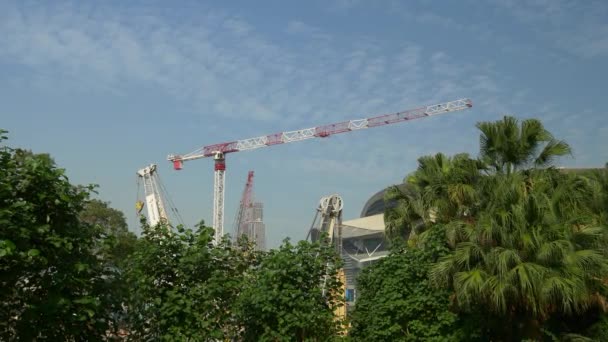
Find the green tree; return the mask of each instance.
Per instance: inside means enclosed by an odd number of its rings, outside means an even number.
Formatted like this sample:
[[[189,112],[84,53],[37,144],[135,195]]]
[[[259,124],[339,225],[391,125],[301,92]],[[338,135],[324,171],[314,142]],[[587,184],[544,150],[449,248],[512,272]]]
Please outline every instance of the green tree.
[[[556,157],[567,155],[571,153],[571,148],[566,142],[555,139],[538,119],[526,119],[520,123],[515,117],[505,116],[503,120],[492,122],[479,122],[476,127],[481,131],[480,142],[480,156],[484,162],[496,172],[510,173],[516,170],[550,166]]]
[[[478,199],[475,187],[479,180],[485,167],[480,161],[470,158],[468,154],[461,154],[451,157],[439,153],[433,156],[425,156],[418,159],[418,169],[403,180],[407,185],[404,190],[396,186],[390,187],[385,196],[385,202],[397,202],[396,206],[390,207],[385,211],[385,220],[387,228],[387,234],[391,237],[405,238],[409,236],[413,237],[427,226],[437,223],[447,223],[454,219],[472,215],[478,203]]]
[[[112,295],[112,274],[94,254],[94,246],[99,242],[100,234],[94,227],[79,220],[79,213],[83,208],[92,188],[77,187],[70,184],[62,169],[57,168],[54,161],[48,156],[0,145],[0,340],[45,340],[58,341],[81,340],[101,340],[110,327],[111,315],[117,304]],[[5,138],[4,131],[0,131],[0,144]]]
[[[592,191],[590,198],[589,208],[597,220],[597,223],[605,226],[608,225],[608,164],[604,168],[597,170],[593,170],[590,175],[586,175],[589,180]]]
[[[456,221],[451,224],[458,233],[454,251],[441,259],[431,272],[431,279],[454,289],[456,302],[465,310],[481,307],[492,314],[506,317],[501,335],[514,340],[524,337],[540,338],[542,324],[553,315],[570,315],[583,313],[598,302],[596,295],[603,287],[601,279],[605,278],[608,262],[603,251],[603,228],[593,225],[589,218],[581,214],[585,203],[580,188],[584,183],[578,180],[558,175],[551,177],[548,172],[530,178],[521,174],[499,175],[493,176],[493,190],[486,194],[484,208],[472,222]],[[561,180],[555,183],[553,177]]]
[[[605,186],[600,177],[592,180],[576,175],[566,175],[551,167],[554,158],[569,154],[571,149],[565,142],[555,139],[538,120],[525,120],[520,124],[515,118],[507,117],[498,122],[482,122],[477,125],[481,132],[479,161],[460,155],[450,158],[441,155],[419,158],[419,169],[406,180],[415,188],[413,195],[397,197],[402,208],[415,207],[416,216],[393,212],[393,220],[427,229],[419,236],[422,241],[431,227],[440,223],[445,226],[445,238],[452,251],[441,259],[430,271],[432,281],[454,292],[454,301],[460,313],[478,312],[487,338],[498,340],[540,339],[544,331],[552,333],[570,332],[572,327],[563,324],[556,328],[556,318],[566,321],[577,315],[588,317],[591,312],[605,310],[606,292],[605,283],[607,268],[605,231]]]
[[[80,213],[80,219],[87,224],[98,228],[105,237],[104,242],[106,246],[100,246],[106,254],[104,258],[105,260],[115,266],[122,266],[127,260],[130,255],[134,252],[137,236],[128,230],[128,227],[124,213],[111,207],[109,202],[105,202],[98,199],[89,199],[85,204],[83,209]]]
[[[340,260],[332,246],[324,246],[303,241],[294,246],[287,239],[278,249],[269,251],[246,284],[237,306],[237,317],[243,329],[243,340],[248,341],[327,341],[337,339],[341,332],[342,322],[336,320],[333,309],[338,305],[343,305],[343,301],[339,294],[340,282],[337,276],[337,271],[340,266]]]
[[[130,294],[127,305],[130,336],[135,340],[184,341],[210,341],[234,338],[238,336],[240,330],[238,322],[234,318],[234,305],[245,283],[248,272],[257,262],[260,253],[254,251],[253,245],[245,240],[241,240],[236,246],[231,246],[229,239],[224,239],[216,246],[212,245],[213,229],[206,227],[201,223],[196,232],[179,226],[176,231],[167,234],[169,228],[161,224],[150,228],[143,219],[143,236],[138,242],[136,250],[130,259],[127,269],[127,282],[130,289]]]
[[[438,257],[449,252],[445,244],[444,233],[440,226],[435,226],[422,246],[406,247],[399,243],[394,244],[390,254],[373,265],[363,270],[358,279],[357,287],[358,293],[355,312],[350,317],[352,325],[349,334],[353,341],[460,341],[465,335],[471,340],[474,336],[474,331],[464,331],[462,322],[454,312],[450,311],[450,292],[445,289],[438,289],[429,281],[428,272]]]
[[[84,208],[80,214],[81,220],[91,225],[99,225],[107,235],[117,235],[128,232],[128,227],[124,213],[116,209],[110,207],[110,203],[102,201],[98,199],[90,199],[85,204]]]

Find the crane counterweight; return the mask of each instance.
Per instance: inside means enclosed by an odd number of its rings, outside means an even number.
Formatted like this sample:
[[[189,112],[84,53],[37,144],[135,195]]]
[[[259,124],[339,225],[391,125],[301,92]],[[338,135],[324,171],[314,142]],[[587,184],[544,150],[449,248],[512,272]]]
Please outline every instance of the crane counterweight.
[[[183,167],[183,162],[180,160],[173,160],[173,165],[175,170],[181,170]]]

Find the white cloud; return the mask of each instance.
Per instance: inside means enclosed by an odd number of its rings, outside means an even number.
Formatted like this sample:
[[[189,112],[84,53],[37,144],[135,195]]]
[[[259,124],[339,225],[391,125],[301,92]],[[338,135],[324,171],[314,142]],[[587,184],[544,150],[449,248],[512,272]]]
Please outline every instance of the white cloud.
[[[47,72],[47,79],[73,80],[72,89],[83,80],[94,80],[97,86],[111,88],[119,92],[125,85],[142,84],[159,88],[174,97],[197,108],[204,108],[208,115],[264,122],[280,119],[285,127],[298,128],[298,125],[347,119],[355,115],[369,115],[378,111],[397,110],[431,100],[450,100],[451,96],[464,97],[466,89],[480,90],[479,85],[464,77],[473,68],[454,62],[446,52],[424,50],[421,46],[406,42],[390,47],[369,39],[357,39],[350,45],[340,47],[327,43],[332,37],[320,29],[300,21],[291,21],[286,30],[304,42],[297,50],[290,44],[266,38],[244,19],[220,13],[203,14],[196,24],[185,22],[169,22],[166,17],[152,11],[141,17],[118,12],[86,14],[82,9],[67,5],[59,12],[38,7],[8,7],[0,16],[0,59]],[[476,67],[475,73],[489,86],[484,91],[497,92],[497,86]],[[430,68],[435,71],[440,82],[425,75],[422,70]],[[386,55],[386,48],[400,53]],[[310,37],[320,42],[310,43]]]
[[[492,2],[497,8],[505,13],[509,14],[534,31],[538,38],[548,41],[552,45],[572,55],[588,58],[608,56],[608,25],[606,21],[608,14],[608,3],[604,1],[539,0],[523,2],[512,0],[497,0]]]
[[[222,25],[236,34],[241,35],[245,35],[252,32],[254,30],[253,29],[249,24],[242,20],[233,18],[228,18]]]
[[[344,12],[352,9],[358,6],[363,1],[359,0],[335,0],[327,2],[327,10],[331,12]]]
[[[476,111],[493,111],[503,89],[491,66],[475,65],[455,59],[448,51],[429,50],[420,44],[405,41],[391,42],[359,37],[332,44],[333,37],[319,28],[300,21],[294,21],[287,25],[288,38],[284,41],[264,35],[251,23],[242,18],[222,13],[208,13],[196,17],[196,22],[174,22],[166,16],[151,10],[144,16],[134,16],[130,13],[98,11],[93,13],[67,5],[60,11],[15,6],[0,13],[0,60],[20,65],[32,71],[22,82],[35,82],[51,91],[64,87],[69,94],[80,91],[82,84],[128,94],[136,86],[152,87],[203,113],[207,133],[220,127],[230,127],[228,140],[376,115],[464,97],[473,97]],[[402,130],[384,130],[372,135],[363,132],[357,137],[334,140],[328,152],[327,145],[304,146],[305,153],[275,159],[277,169],[286,164],[302,169],[308,180],[324,177],[319,166],[340,178],[344,187],[351,187],[366,179],[373,188],[397,182],[413,167],[418,156],[435,151],[459,152],[471,145],[462,129],[471,129],[476,116],[455,114],[437,119],[420,120],[415,132],[407,123]],[[229,124],[218,122],[220,118],[240,120]]]
[[[391,3],[389,15],[397,15],[407,22],[413,22],[425,27],[434,27],[463,35],[463,41],[470,39],[499,46],[503,51],[531,57],[542,54],[554,61],[564,62],[564,54],[588,58],[608,56],[608,26],[605,21],[608,16],[608,2],[604,1],[540,0],[523,1],[511,0],[492,0],[481,2],[473,0],[465,1],[460,6],[464,8],[472,7],[471,15],[461,15],[454,13],[439,11],[432,6],[436,3],[418,0],[413,3],[396,2]],[[491,19],[479,17],[476,12],[480,12],[489,18],[496,16],[502,20],[513,21],[504,28]],[[512,28],[516,31],[526,31],[528,35],[525,40],[518,36],[513,36]],[[449,6],[441,6],[441,10],[449,8]],[[552,48],[558,48],[557,53]]]
[[[414,17],[417,22],[423,24],[434,25],[453,30],[463,30],[466,26],[451,18],[438,15],[438,14],[430,12],[424,12],[419,14]]]
[[[572,53],[586,58],[601,57],[608,57],[608,24],[588,24],[579,31],[573,32],[560,32],[556,34],[557,38],[556,39],[558,45],[563,49],[567,50]]]
[[[320,40],[331,40],[332,36],[324,32],[320,28],[309,25],[300,21],[290,21],[287,26],[286,32],[293,35],[301,35],[305,38]]]
[[[66,7],[60,14],[38,8],[12,7],[0,14],[0,59],[53,74],[59,79],[94,79],[99,85],[118,89],[127,84],[143,84],[159,87],[173,96],[206,108],[217,108],[221,110],[218,114],[227,117],[237,117],[263,121],[275,118],[279,109],[258,99],[257,90],[264,81],[263,73],[281,78],[290,70],[284,60],[285,52],[256,35],[247,23],[230,17],[224,19],[219,29],[209,20],[198,26],[171,25],[159,17],[129,18],[101,15],[88,17],[72,7]],[[229,45],[231,39],[239,41],[233,48]]]

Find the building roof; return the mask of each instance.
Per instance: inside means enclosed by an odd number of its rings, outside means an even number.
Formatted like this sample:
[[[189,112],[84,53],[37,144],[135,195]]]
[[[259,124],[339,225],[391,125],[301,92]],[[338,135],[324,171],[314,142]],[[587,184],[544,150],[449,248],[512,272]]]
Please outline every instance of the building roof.
[[[378,214],[370,216],[346,221],[342,221],[342,238],[350,238],[369,235],[377,233],[384,233],[385,227],[384,218],[384,214]]]
[[[372,216],[377,214],[384,213],[387,207],[391,207],[395,205],[395,202],[391,203],[385,203],[384,198],[385,193],[390,187],[381,190],[376,193],[371,197],[368,200],[365,204],[361,212],[360,217]],[[413,191],[412,186],[406,183],[402,183],[397,185],[396,185],[401,191],[405,193]]]
[[[576,174],[582,176],[590,176],[592,175],[599,170],[600,170],[604,169],[600,167],[580,167],[576,168],[558,167],[558,169],[564,173],[569,174]]]

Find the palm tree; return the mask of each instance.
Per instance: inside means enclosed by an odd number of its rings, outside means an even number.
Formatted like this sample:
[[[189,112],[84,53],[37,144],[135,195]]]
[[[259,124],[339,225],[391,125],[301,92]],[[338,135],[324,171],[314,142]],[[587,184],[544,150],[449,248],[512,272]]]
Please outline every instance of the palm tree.
[[[404,180],[406,187],[392,186],[386,193],[385,202],[396,202],[395,207],[389,207],[385,212],[385,220],[389,236],[404,236],[410,234],[414,235],[426,225],[430,223],[447,222],[455,218],[470,215],[477,201],[474,185],[481,176],[482,164],[477,160],[473,159],[467,154],[459,154],[452,157],[448,157],[441,153],[431,156],[425,156],[418,159],[418,169]]]
[[[453,246],[461,239],[471,234],[470,227],[463,225],[462,221],[472,222],[476,219],[478,210],[489,201],[484,197],[496,190],[495,178],[489,176],[520,172],[526,177],[524,190],[533,184],[536,174],[557,175],[552,163],[556,157],[571,154],[571,148],[566,142],[556,139],[537,119],[526,119],[520,123],[515,117],[505,116],[502,120],[491,122],[481,122],[476,125],[481,132],[479,159],[471,159],[468,154],[458,154],[451,158],[440,153],[419,158],[417,170],[406,178],[405,182],[412,186],[412,191],[405,193],[394,188],[387,192],[386,201],[396,201],[399,205],[384,212],[388,236],[393,236],[397,232],[419,232],[424,230],[428,223],[444,223],[449,244]],[[514,194],[514,189],[506,188],[507,194]]]
[[[608,225],[608,163],[603,169],[593,171],[588,177],[592,189],[591,200],[589,207],[595,217],[596,217],[598,224],[604,225]]]
[[[480,306],[492,313],[508,317],[510,322],[523,324],[522,336],[539,338],[541,323],[555,313],[566,314],[580,313],[606,299],[597,297],[597,292],[605,286],[601,281],[607,276],[608,262],[604,254],[603,228],[595,226],[587,218],[585,209],[587,188],[579,188],[584,184],[579,177],[563,176],[555,188],[555,175],[534,174],[534,185],[529,184],[529,177],[520,173],[490,176],[495,189],[486,195],[484,207],[474,222],[457,222],[469,234],[462,234],[465,238],[457,242],[454,252],[441,259],[431,270],[431,279],[439,283],[454,289],[457,304],[465,310]],[[516,326],[506,327],[508,331],[517,331]]]
[[[421,206],[422,203],[417,192],[405,182],[405,186],[392,186],[388,188],[384,195],[384,200],[387,205],[384,213],[385,231],[386,235],[391,239],[407,239],[414,234],[418,227],[423,224],[424,211]]]
[[[515,117],[505,116],[501,121],[491,122],[480,122],[475,126],[481,131],[480,142],[480,158],[496,172],[510,173],[518,169],[535,167],[537,168],[550,166],[556,157],[567,155],[571,153],[569,145],[563,141],[555,139],[551,133],[547,131],[539,120],[533,119],[527,119],[519,123]]]
[[[553,137],[538,120],[530,119],[519,122],[510,116],[496,122],[482,122],[477,125],[481,132],[479,161],[464,155],[458,155],[451,158],[441,154],[419,158],[419,168],[405,180],[415,189],[410,193],[389,192],[386,197],[398,200],[398,206],[384,215],[388,228],[426,228],[431,224],[441,224],[446,233],[446,241],[454,251],[440,260],[431,271],[432,280],[453,290],[455,303],[463,310],[480,310],[505,320],[504,333],[512,332],[518,336],[507,336],[506,340],[524,337],[539,338],[542,323],[554,314],[570,315],[607,302],[603,295],[606,289],[601,279],[606,279],[608,264],[604,249],[605,220],[593,213],[606,213],[608,176],[591,181],[580,176],[563,174],[552,166],[553,159],[571,153],[568,144]],[[424,232],[419,240],[424,240]]]

